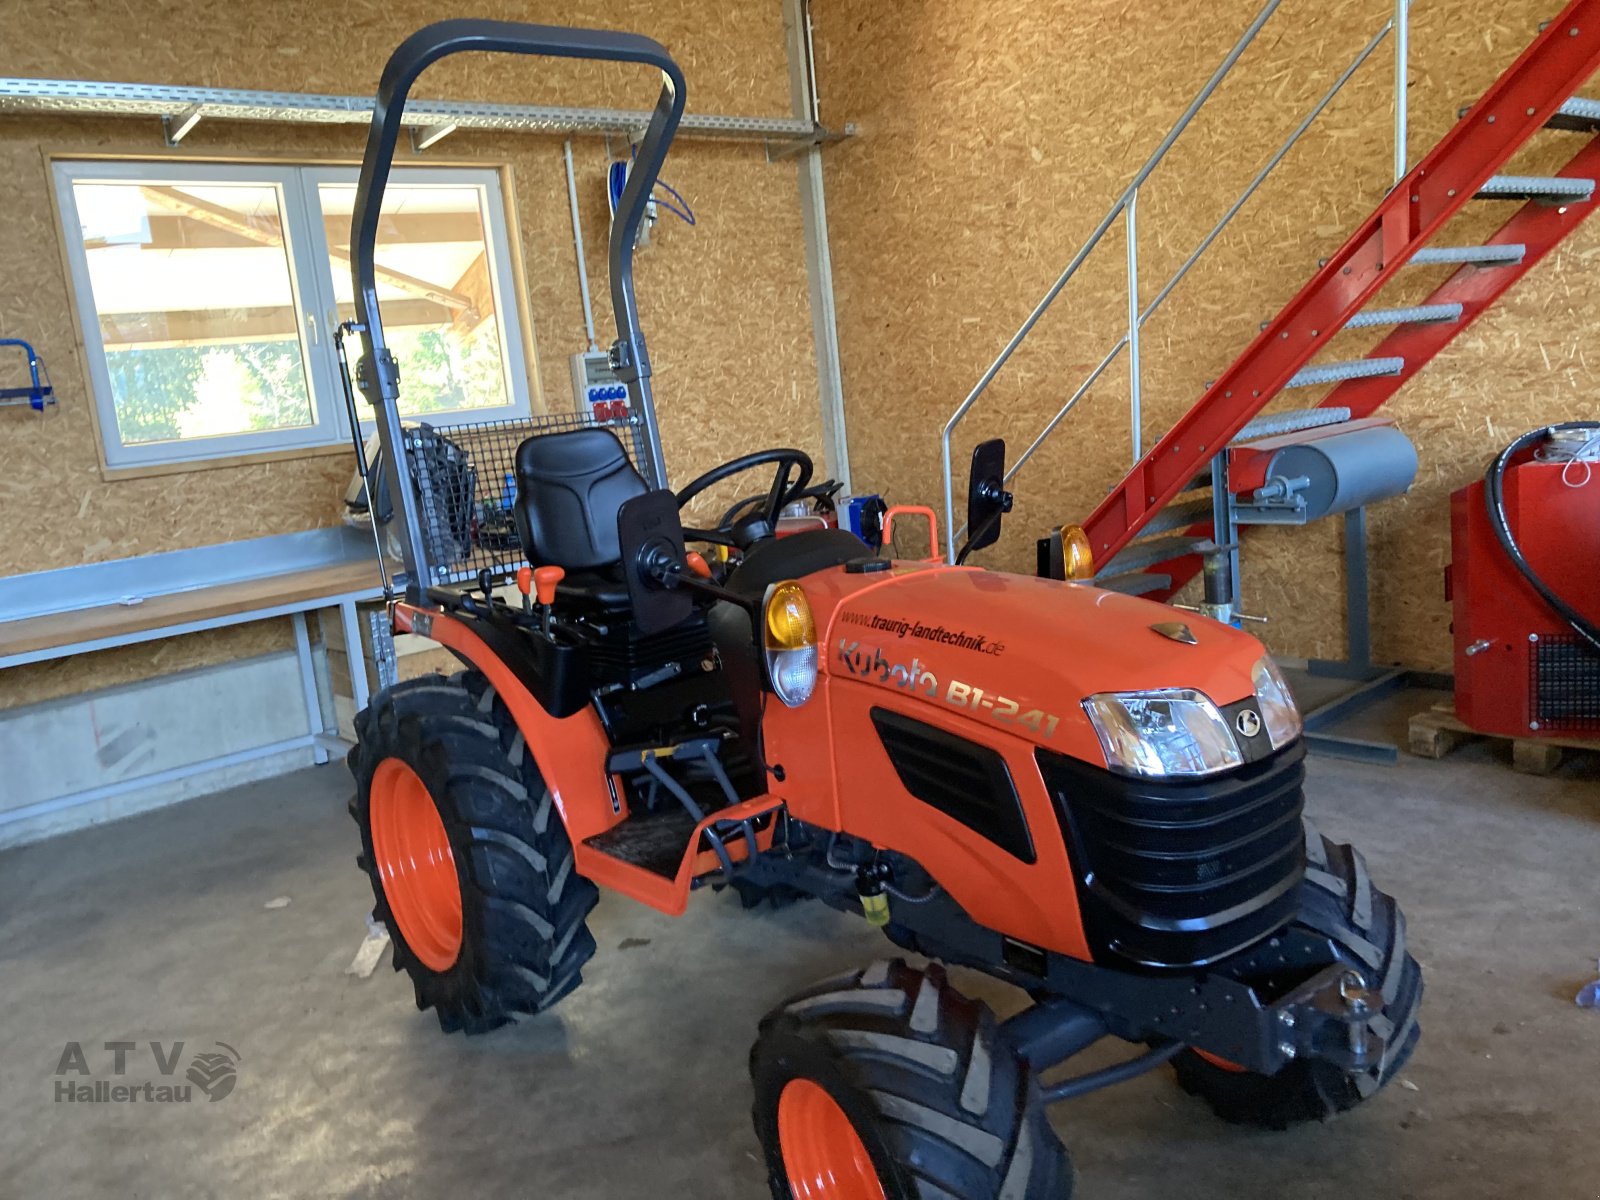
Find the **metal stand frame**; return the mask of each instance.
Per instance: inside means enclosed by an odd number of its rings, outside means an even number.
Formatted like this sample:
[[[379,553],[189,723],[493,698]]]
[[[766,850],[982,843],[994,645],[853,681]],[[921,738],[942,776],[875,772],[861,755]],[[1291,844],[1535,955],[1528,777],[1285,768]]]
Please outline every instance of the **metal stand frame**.
[[[78,641],[0,657],[0,669],[267,619],[289,616],[293,627],[296,656],[306,713],[306,732],[295,737],[234,751],[143,775],[135,776],[0,812],[0,826],[155,787],[294,750],[311,749],[315,763],[324,765],[351,745],[325,722],[318,674],[305,613],[338,609],[348,645],[354,646],[351,672],[358,710],[370,700],[358,634],[357,602],[377,596],[377,589],[311,598],[302,601],[148,629],[116,636]],[[380,659],[379,670],[382,679],[384,666]]]
[[[1323,755],[1394,765],[1399,761],[1399,748],[1394,744],[1328,733],[1333,726],[1387,696],[1407,688],[1451,689],[1453,681],[1450,675],[1374,664],[1371,659],[1370,609],[1366,507],[1358,507],[1344,513],[1345,539],[1347,660],[1308,659],[1306,668],[1311,675],[1354,681],[1358,686],[1304,714],[1305,739],[1309,748]]]

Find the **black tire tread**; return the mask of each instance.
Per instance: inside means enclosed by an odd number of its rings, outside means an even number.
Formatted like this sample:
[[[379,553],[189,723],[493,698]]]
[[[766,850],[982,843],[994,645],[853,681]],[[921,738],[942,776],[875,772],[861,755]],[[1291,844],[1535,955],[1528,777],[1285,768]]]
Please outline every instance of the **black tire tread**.
[[[1352,1075],[1325,1061],[1299,1059],[1272,1076],[1227,1071],[1186,1050],[1172,1060],[1179,1084],[1184,1090],[1205,1100],[1219,1118],[1232,1123],[1280,1131],[1308,1121],[1319,1121],[1348,1110],[1377,1093],[1406,1066],[1421,1035],[1417,1017],[1423,990],[1421,967],[1406,949],[1404,917],[1395,901],[1372,884],[1361,854],[1351,846],[1326,839],[1307,821],[1307,870],[1297,922],[1332,941],[1352,965],[1358,967],[1384,996],[1383,1016],[1392,1031],[1384,1058],[1365,1072]]]
[[[884,1183],[891,1200],[1070,1200],[1074,1178],[1067,1152],[1050,1125],[1035,1079],[1001,1037],[991,1009],[956,992],[938,964],[919,970],[897,959],[811,986],[765,1016],[750,1058],[756,1089],[755,1125],[765,1149],[773,1200],[793,1200],[775,1131],[775,1108],[782,1084],[798,1070],[793,1064],[795,1047],[824,1051],[852,1092],[865,1101],[897,1177]]]
[[[581,982],[581,967],[596,951],[585,920],[599,898],[597,888],[572,870],[572,847],[535,762],[513,718],[482,673],[467,671],[448,678],[432,676],[401,682],[379,693],[356,718],[357,744],[347,759],[358,785],[350,807],[364,839],[360,862],[373,887],[376,917],[391,930],[395,968],[411,976],[419,1009],[433,1009],[445,1032],[484,1033],[518,1017],[544,1012]],[[368,810],[370,781],[380,761],[401,756],[422,776],[440,810],[462,878],[464,941],[461,957],[449,971],[435,973],[419,961],[396,926],[373,862]]]

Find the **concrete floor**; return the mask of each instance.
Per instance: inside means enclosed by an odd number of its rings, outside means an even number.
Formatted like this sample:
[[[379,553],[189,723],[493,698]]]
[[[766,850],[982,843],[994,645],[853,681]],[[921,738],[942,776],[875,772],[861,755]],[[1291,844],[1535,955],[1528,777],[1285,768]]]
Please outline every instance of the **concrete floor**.
[[[748,1117],[747,1049],[760,1014],[800,984],[879,956],[889,947],[864,925],[808,903],[777,913],[745,914],[727,897],[700,896],[682,923],[609,895],[591,919],[600,947],[583,987],[554,1013],[481,1039],[444,1038],[385,960],[369,980],[346,976],[369,900],[344,805],[351,783],[333,764],[0,855],[0,1197],[531,1197],[570,1200],[646,1197],[756,1200],[766,1194]],[[1057,1108],[1056,1121],[1078,1164],[1083,1200],[1184,1197],[1460,1200],[1464,1197],[1600,1197],[1600,1014],[1571,1003],[1600,956],[1600,758],[1573,762],[1549,779],[1512,774],[1499,751],[1480,743],[1437,763],[1406,759],[1396,769],[1313,759],[1309,808],[1326,832],[1362,845],[1378,882],[1401,897],[1427,978],[1423,1040],[1404,1080],[1359,1111],[1323,1126],[1273,1136],[1224,1127],[1160,1073]],[[149,1040],[187,1042],[183,1060],[222,1041],[239,1052],[237,1088],[221,1101],[162,1106],[57,1104],[54,1075],[67,1041],[78,1041],[97,1077],[110,1077],[104,1041],[135,1040],[127,1080],[156,1078]],[[962,982],[1008,1012],[1016,997],[966,975]]]

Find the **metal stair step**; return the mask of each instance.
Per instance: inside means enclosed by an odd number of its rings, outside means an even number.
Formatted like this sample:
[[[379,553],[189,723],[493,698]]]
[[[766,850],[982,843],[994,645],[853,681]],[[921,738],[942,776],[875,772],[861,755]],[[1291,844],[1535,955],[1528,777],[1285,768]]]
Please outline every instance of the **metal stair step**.
[[[1230,444],[1238,443],[1346,422],[1350,420],[1352,413],[1348,407],[1320,407],[1310,409],[1290,410],[1259,416],[1250,422],[1235,435]]]
[[[1396,375],[1402,371],[1406,361],[1400,357],[1380,358],[1367,358],[1308,366],[1296,374],[1285,384],[1286,388],[1308,387],[1354,379]]]
[[[1591,132],[1600,131],[1600,101],[1581,97],[1572,97],[1565,102],[1545,124],[1544,128],[1580,132]],[[1458,119],[1465,119],[1472,110],[1472,106],[1464,106],[1457,110]]]
[[[1415,252],[1409,260],[1409,265],[1454,264],[1495,265],[1519,265],[1527,252],[1524,244],[1499,244],[1494,245],[1443,247],[1425,247]]]
[[[1589,200],[1595,188],[1595,179],[1503,175],[1491,177],[1476,193],[1476,198],[1485,199],[1537,200],[1548,199]]]
[[[1566,101],[1552,118],[1546,122],[1546,128],[1587,133],[1600,131],[1600,101],[1581,97],[1573,97]]]
[[[1095,576],[1096,586],[1102,580],[1140,571],[1147,567],[1188,555],[1209,553],[1217,549],[1215,543],[1208,538],[1174,536],[1133,542],[1107,563]]]
[[[1171,575],[1135,572],[1102,579],[1097,577],[1093,586],[1106,590],[1133,596],[1143,595],[1170,587],[1172,582]]]
[[[1346,329],[1405,324],[1451,322],[1459,320],[1464,310],[1462,303],[1452,303],[1381,309],[1370,309],[1358,313],[1345,324]]]
[[[1141,531],[1141,535],[1153,535],[1187,527],[1199,521],[1209,521],[1212,516],[1213,502],[1209,497],[1170,504],[1159,511],[1146,522]]]

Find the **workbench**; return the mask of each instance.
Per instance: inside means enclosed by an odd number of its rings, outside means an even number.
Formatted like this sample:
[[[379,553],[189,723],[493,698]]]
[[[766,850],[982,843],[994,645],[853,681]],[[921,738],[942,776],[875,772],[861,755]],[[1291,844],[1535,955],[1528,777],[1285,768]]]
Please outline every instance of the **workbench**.
[[[121,601],[0,621],[0,669],[285,616],[291,619],[306,712],[306,732],[299,736],[43,801],[5,814],[9,821],[43,813],[297,749],[311,749],[316,762],[324,763],[348,746],[326,722],[306,614],[336,609],[347,645],[362,645],[356,604],[382,597],[377,563],[372,558],[274,572],[260,576],[126,598]],[[370,700],[366,671],[352,671],[357,710]]]

